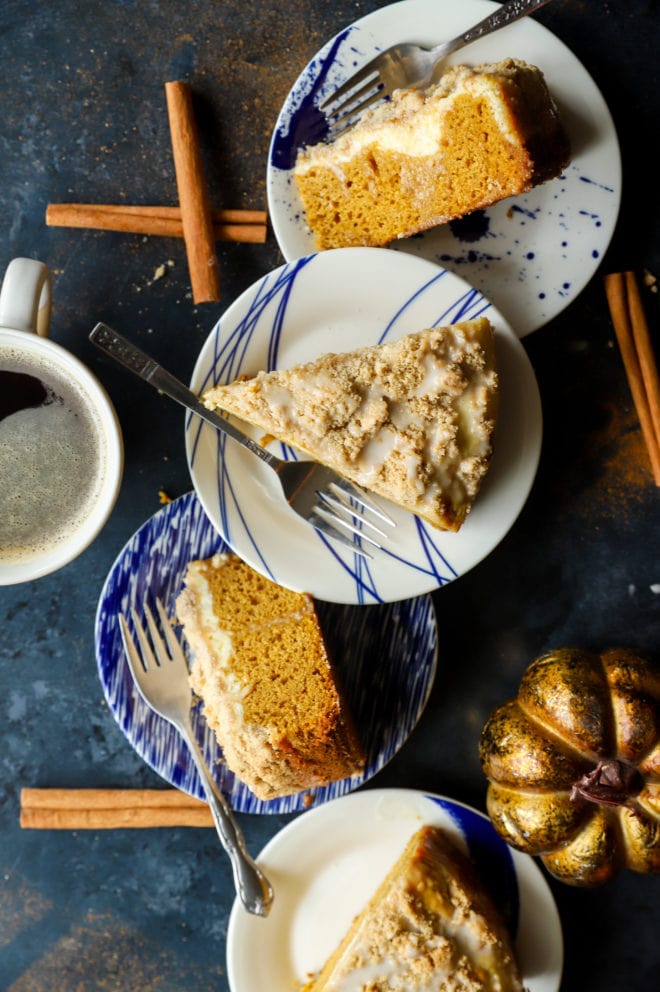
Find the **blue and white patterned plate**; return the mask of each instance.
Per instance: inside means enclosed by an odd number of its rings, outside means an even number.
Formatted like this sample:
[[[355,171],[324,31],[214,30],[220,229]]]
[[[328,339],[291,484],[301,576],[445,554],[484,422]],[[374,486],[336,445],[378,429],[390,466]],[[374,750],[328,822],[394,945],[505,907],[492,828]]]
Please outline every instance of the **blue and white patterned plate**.
[[[569,49],[532,17],[527,17],[452,54],[446,64],[493,62],[511,56],[539,66],[560,109],[572,144],[572,160],[563,175],[521,196],[509,199],[461,220],[396,243],[396,249],[429,259],[464,277],[503,313],[520,338],[547,323],[575,299],[599,267],[613,234],[621,199],[621,163],[617,136],[609,110],[594,81]],[[267,181],[270,220],[284,257],[289,261],[314,252],[314,240],[304,221],[303,208],[291,175],[296,153],[311,125],[320,120],[316,106],[377,53],[402,40],[431,45],[458,35],[500,6],[488,0],[402,0],[366,15],[335,36],[311,60],[292,87],[277,120],[270,146]]]
[[[276,897],[267,920],[254,919],[235,902],[231,912],[227,936],[227,969],[231,992],[253,992],[257,989],[298,989],[311,974],[318,970],[346,932],[354,916],[362,909],[413,833],[425,823],[442,827],[468,853],[504,915],[514,939],[517,957],[527,992],[558,992],[563,964],[563,940],[558,912],[548,885],[532,858],[508,847],[483,813],[443,796],[404,789],[366,789],[302,814],[282,829],[265,847],[257,858],[274,886]]]
[[[458,277],[424,259],[386,249],[350,248],[318,253],[280,267],[257,282],[227,309],[204,345],[192,376],[192,390],[198,394],[211,385],[263,369],[284,368],[331,351],[339,352],[400,337],[409,332],[486,314],[495,326],[500,386],[500,405],[492,463],[468,519],[458,533],[440,532],[407,512],[387,505],[398,526],[387,534],[384,551],[374,551],[371,562],[321,536],[286,504],[274,472],[254,455],[191,414],[186,419],[186,445],[193,483],[206,512],[225,541],[251,566],[284,586],[328,601],[361,604],[389,602],[428,593],[465,573],[494,549],[515,521],[534,481],[540,451],[542,430],[541,409],[535,376],[523,346],[497,310],[483,296]],[[291,449],[277,444],[273,451],[292,458]]]
[[[223,764],[221,752],[198,707],[192,713],[193,728],[215,780],[236,811],[254,813],[288,813],[344,795],[370,779],[395,755],[413,730],[425,706],[434,681],[437,662],[437,627],[431,598],[427,596],[392,605],[386,605],[369,610],[318,602],[317,609],[327,645],[340,673],[356,723],[368,752],[364,775],[346,779],[312,791],[266,802],[257,799]],[[188,562],[228,550],[192,492],[163,507],[136,532],[117,558],[104,584],[96,614],[95,643],[98,670],[105,695],[115,720],[140,756],[172,785],[203,799],[202,786],[184,743],[171,725],[153,712],[137,693],[125,658],[117,616],[134,608],[144,622],[144,601],[160,597],[171,616]]]

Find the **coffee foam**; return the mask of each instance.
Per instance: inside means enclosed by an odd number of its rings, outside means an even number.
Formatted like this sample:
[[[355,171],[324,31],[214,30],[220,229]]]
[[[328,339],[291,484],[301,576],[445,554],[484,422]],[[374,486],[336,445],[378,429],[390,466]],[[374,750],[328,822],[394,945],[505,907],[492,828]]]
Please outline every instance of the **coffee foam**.
[[[69,540],[85,523],[93,511],[106,481],[108,454],[108,444],[104,426],[92,396],[55,361],[12,347],[0,347],[0,368],[28,373],[41,380],[48,390],[48,400],[39,407],[19,411],[0,421],[0,563],[15,564],[54,551]]]

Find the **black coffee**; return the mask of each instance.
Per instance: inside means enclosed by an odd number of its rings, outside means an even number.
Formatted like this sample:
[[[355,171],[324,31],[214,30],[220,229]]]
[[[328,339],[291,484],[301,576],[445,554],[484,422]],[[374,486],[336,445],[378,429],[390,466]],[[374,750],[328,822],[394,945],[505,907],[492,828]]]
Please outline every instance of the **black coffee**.
[[[25,373],[0,369],[0,420],[21,410],[42,405],[48,397],[48,392],[42,381],[34,376]]]
[[[67,371],[47,356],[34,355],[13,346],[0,348],[0,561],[8,563],[20,562],[56,549],[83,525],[94,509],[105,476],[106,446],[104,430],[92,401]]]

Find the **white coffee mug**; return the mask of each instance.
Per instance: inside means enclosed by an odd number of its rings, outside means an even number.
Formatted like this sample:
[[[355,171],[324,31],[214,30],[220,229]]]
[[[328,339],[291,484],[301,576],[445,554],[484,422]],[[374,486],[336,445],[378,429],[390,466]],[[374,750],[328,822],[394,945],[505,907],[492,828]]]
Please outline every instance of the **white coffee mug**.
[[[50,323],[51,279],[47,265],[33,259],[17,258],[9,263],[0,291],[0,586],[33,580],[63,567],[87,548],[103,528],[115,504],[123,474],[123,440],[116,412],[102,384],[76,356],[47,337]]]

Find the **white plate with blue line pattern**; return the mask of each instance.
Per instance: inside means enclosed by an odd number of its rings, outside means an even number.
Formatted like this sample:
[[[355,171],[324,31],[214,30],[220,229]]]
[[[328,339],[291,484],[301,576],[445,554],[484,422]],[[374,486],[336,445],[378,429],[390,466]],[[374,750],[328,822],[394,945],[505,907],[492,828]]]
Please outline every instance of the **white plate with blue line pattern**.
[[[348,794],[376,774],[400,749],[416,725],[424,709],[435,678],[437,662],[437,624],[430,596],[364,610],[353,606],[317,602],[317,610],[324,637],[342,679],[347,699],[366,751],[365,773],[302,793],[268,801],[260,800],[227,769],[216,741],[198,706],[192,710],[192,726],[215,780],[235,811],[251,813],[290,813]],[[170,784],[200,799],[205,797],[189,752],[175,729],[146,705],[136,690],[124,654],[117,614],[129,614],[134,607],[144,624],[144,603],[159,597],[172,617],[188,563],[229,549],[210,522],[193,491],[166,505],[149,519],[126,544],[108,574],[97,606],[95,644],[98,671],[108,705],[117,723],[139,755]]]
[[[284,827],[266,846],[257,858],[273,885],[277,896],[267,920],[253,918],[235,902],[230,915],[227,937],[227,972],[231,992],[253,992],[257,989],[291,990],[300,988],[324,963],[416,830],[425,824],[442,827],[469,856],[508,923],[527,992],[558,992],[563,965],[563,941],[559,915],[549,887],[533,859],[505,845],[483,813],[446,797],[407,789],[373,789],[369,788],[303,814]]]
[[[281,585],[330,602],[365,605],[395,601],[428,593],[464,574],[489,554],[509,531],[526,500],[536,474],[542,438],[541,406],[535,376],[524,348],[504,318],[483,295],[454,274],[426,260],[385,249],[348,248],[318,253],[281,266],[254,284],[230,306],[207,338],[193,372],[191,387],[198,394],[216,383],[314,359],[327,352],[339,352],[398,338],[421,329],[484,315],[494,324],[500,387],[500,404],[491,465],[472,510],[458,533],[439,531],[405,511],[386,504],[397,524],[370,561],[321,535],[287,505],[273,471],[250,452],[193,415],[186,416],[186,447],[193,484],[208,516],[224,540],[246,563]],[[281,456],[292,457],[292,449],[276,443],[270,449]],[[258,440],[262,432],[248,430]]]
[[[600,266],[612,236],[620,208],[622,182],[619,143],[610,112],[594,81],[569,48],[532,16],[522,19],[455,52],[446,63],[476,65],[515,56],[541,68],[559,108],[572,145],[572,159],[562,175],[518,197],[509,198],[466,218],[393,243],[390,247],[431,260],[464,277],[503,313],[520,338],[549,322],[576,298]],[[313,57],[293,85],[275,124],[268,157],[267,186],[270,220],[284,259],[291,260],[314,252],[314,244],[292,176],[296,153],[310,127],[321,121],[317,105],[378,52],[404,40],[430,46],[458,35],[500,6],[487,0],[403,0],[367,14],[337,34]]]

